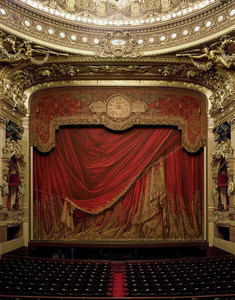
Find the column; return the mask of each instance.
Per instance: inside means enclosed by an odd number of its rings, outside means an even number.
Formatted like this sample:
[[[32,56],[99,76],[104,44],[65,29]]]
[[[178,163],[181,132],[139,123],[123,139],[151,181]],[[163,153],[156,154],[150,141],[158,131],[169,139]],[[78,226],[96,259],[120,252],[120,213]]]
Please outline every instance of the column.
[[[7,118],[1,114],[0,115],[0,154],[0,186],[2,187],[4,183],[3,180],[3,170],[2,151],[5,146],[6,134],[6,130]],[[4,206],[3,205],[3,200],[2,191],[1,189],[0,198],[0,207]]]

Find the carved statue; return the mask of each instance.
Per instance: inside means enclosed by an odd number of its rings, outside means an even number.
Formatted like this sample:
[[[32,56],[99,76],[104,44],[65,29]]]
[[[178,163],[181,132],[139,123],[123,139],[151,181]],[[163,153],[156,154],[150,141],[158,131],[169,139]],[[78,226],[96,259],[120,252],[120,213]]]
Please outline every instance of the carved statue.
[[[30,60],[31,63],[39,65],[43,64],[48,61],[50,54],[57,55],[68,55],[68,54],[52,51],[42,46],[37,45],[33,45],[30,41],[26,40],[21,41],[16,39],[16,37],[9,35],[2,31],[0,31],[0,62],[16,63],[25,60]]]
[[[234,150],[233,149],[231,146],[231,144],[230,140],[226,140],[228,141],[221,141],[221,142],[216,144],[216,152],[212,154],[213,156],[213,164],[216,164],[217,161],[225,158],[226,160],[229,155],[233,155]]]
[[[11,138],[7,138],[6,140],[6,144],[4,148],[3,149],[3,154],[9,155],[10,157],[14,156],[18,159],[23,160],[24,154],[23,156],[22,149],[22,145],[17,141],[19,140],[11,140]]]
[[[189,53],[185,53],[177,54],[177,56],[183,56],[191,58],[192,63],[198,68],[205,71],[209,70],[213,65],[226,68],[230,68],[231,66],[235,66],[235,54],[229,54],[229,46],[233,45],[235,44],[235,40],[233,38],[229,37],[225,37],[220,41],[213,44],[209,46],[206,46],[201,49],[197,49],[193,50]]]

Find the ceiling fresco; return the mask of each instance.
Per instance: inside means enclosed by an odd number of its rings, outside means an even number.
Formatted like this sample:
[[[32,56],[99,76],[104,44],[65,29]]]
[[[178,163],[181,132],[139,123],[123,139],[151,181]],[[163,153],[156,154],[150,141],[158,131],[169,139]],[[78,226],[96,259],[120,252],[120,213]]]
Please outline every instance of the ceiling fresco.
[[[79,20],[79,18],[91,18],[91,20],[98,19],[105,20],[108,22],[117,20],[123,22],[124,25],[126,21],[137,23],[142,21],[148,18],[150,22],[158,18],[164,22],[164,17],[169,19],[171,17],[173,18],[190,13],[196,12],[203,8],[214,4],[217,0],[200,1],[196,0],[141,0],[33,0],[20,0],[19,3],[24,3],[29,5],[36,9],[59,16],[67,14],[67,18],[71,17]]]

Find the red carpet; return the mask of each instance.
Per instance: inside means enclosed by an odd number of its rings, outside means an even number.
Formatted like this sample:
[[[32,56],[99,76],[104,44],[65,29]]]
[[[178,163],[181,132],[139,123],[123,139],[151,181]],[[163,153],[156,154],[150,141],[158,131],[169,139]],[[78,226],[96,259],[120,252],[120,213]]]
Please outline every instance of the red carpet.
[[[123,284],[123,277],[122,273],[118,273],[114,274],[113,293],[113,297],[124,297]]]
[[[118,263],[112,265],[113,281],[112,296],[115,297],[124,297],[124,285],[123,272],[123,268],[125,268],[122,264]]]

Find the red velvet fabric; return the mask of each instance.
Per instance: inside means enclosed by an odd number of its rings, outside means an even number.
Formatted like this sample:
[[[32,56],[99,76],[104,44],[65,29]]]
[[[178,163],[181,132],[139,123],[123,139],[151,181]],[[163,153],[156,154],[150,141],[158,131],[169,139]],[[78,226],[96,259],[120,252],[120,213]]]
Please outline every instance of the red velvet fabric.
[[[167,195],[167,199],[168,205],[175,214],[180,214],[184,211],[188,217],[192,217],[196,213],[203,212],[201,208],[202,204],[198,199],[203,199],[204,182],[204,178],[203,174],[204,170],[203,155],[203,151],[200,151],[194,154],[189,154],[182,148],[179,149],[177,143],[170,145],[168,151],[173,154],[166,157],[165,170],[166,177]]]
[[[171,143],[180,138],[180,133],[176,130],[165,128],[134,128],[124,133],[114,133],[104,128],[65,128],[58,131],[57,136],[55,149],[49,153],[43,155],[37,152],[34,155],[34,189],[42,191],[50,194],[54,194],[69,198],[78,209],[90,213],[101,213],[105,208],[109,207],[124,194],[146,166],[155,160],[163,153]]]
[[[11,186],[19,186],[20,181],[19,180],[19,174],[10,174],[9,177],[9,181],[8,185]]]
[[[74,215],[80,218],[84,218],[84,212],[91,214],[98,214],[111,206],[122,197],[124,211],[119,217],[120,226],[125,224],[125,219],[138,213],[140,195],[144,194],[146,188],[147,172],[150,167],[157,159],[162,158],[165,162],[165,170],[167,193],[167,204],[174,214],[182,214],[192,216],[196,211],[195,206],[199,205],[195,199],[195,194],[198,190],[203,195],[203,150],[196,154],[190,154],[181,148],[181,134],[177,129],[167,128],[133,128],[125,132],[113,132],[101,127],[87,127],[77,128],[62,128],[56,134],[56,147],[49,153],[43,154],[34,150],[34,201],[47,201],[49,195],[53,194],[67,199],[81,212]]]
[[[227,187],[228,185],[228,175],[226,174],[218,174],[218,184],[217,182],[218,187]]]

